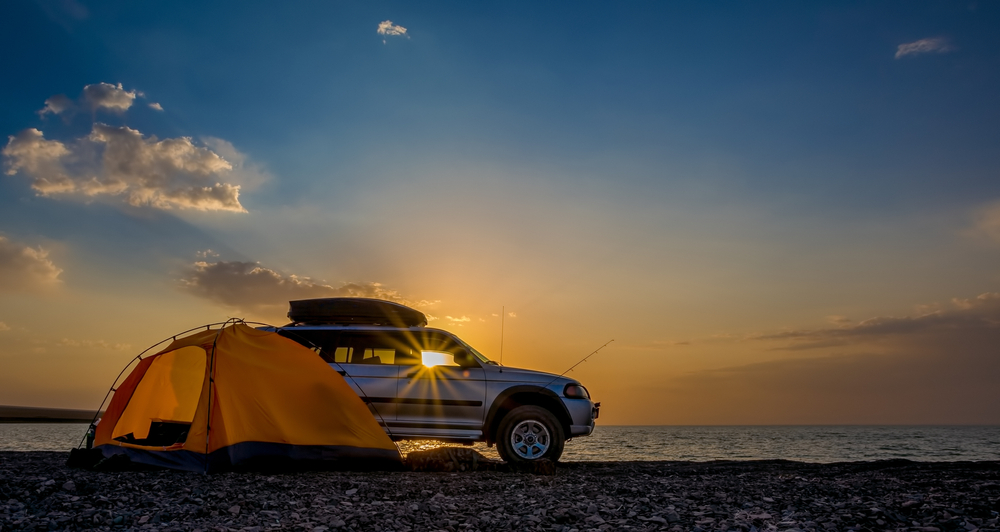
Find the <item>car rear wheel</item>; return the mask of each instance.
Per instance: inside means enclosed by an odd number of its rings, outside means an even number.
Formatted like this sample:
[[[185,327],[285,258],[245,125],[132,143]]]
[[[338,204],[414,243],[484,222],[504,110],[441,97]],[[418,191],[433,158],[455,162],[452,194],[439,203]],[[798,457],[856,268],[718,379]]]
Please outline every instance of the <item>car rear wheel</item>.
[[[502,459],[509,463],[516,462],[531,462],[543,459],[557,461],[563,452],[565,437],[562,427],[556,418],[547,410],[538,406],[528,405],[515,408],[505,416],[500,425],[497,440],[497,449]]]

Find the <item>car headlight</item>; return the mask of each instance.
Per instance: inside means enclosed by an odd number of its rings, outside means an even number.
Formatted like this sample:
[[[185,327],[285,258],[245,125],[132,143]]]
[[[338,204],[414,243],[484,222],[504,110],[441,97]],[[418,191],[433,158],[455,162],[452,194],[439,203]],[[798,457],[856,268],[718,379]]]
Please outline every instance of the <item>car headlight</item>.
[[[586,388],[581,385],[572,383],[566,385],[564,389],[564,396],[568,398],[581,399],[590,399],[589,393]]]

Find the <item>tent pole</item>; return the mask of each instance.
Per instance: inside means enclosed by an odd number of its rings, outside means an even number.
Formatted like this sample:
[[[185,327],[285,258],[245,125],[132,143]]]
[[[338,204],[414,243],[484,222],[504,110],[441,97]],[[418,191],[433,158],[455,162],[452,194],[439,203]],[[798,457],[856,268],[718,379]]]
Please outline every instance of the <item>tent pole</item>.
[[[210,456],[209,451],[210,445],[212,418],[212,398],[215,391],[214,377],[215,373],[215,368],[216,348],[219,337],[226,328],[224,324],[219,330],[213,340],[212,348],[209,354],[209,392],[206,419],[206,436],[205,459],[205,473],[208,474]]]

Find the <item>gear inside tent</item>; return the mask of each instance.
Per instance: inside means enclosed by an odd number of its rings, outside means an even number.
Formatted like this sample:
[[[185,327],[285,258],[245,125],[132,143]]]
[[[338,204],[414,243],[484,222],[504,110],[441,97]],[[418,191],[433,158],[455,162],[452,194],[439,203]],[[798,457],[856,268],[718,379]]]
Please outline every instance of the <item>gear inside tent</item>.
[[[175,340],[166,348],[140,362],[118,386],[96,430],[94,445],[107,459],[122,454],[135,463],[185,470],[210,472],[246,466],[311,464],[332,467],[387,467],[402,463],[399,451],[343,377],[309,349],[274,332],[257,330],[239,322],[217,329],[206,329]]]

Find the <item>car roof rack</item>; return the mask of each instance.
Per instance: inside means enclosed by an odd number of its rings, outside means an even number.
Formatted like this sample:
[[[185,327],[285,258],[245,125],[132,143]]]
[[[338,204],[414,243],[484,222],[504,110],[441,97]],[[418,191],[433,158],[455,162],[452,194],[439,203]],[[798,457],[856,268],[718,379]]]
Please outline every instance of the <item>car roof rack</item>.
[[[290,301],[288,317],[295,325],[380,325],[400,327],[422,327],[427,325],[427,319],[424,313],[398,303],[379,299],[338,297],[340,298],[322,298]]]

